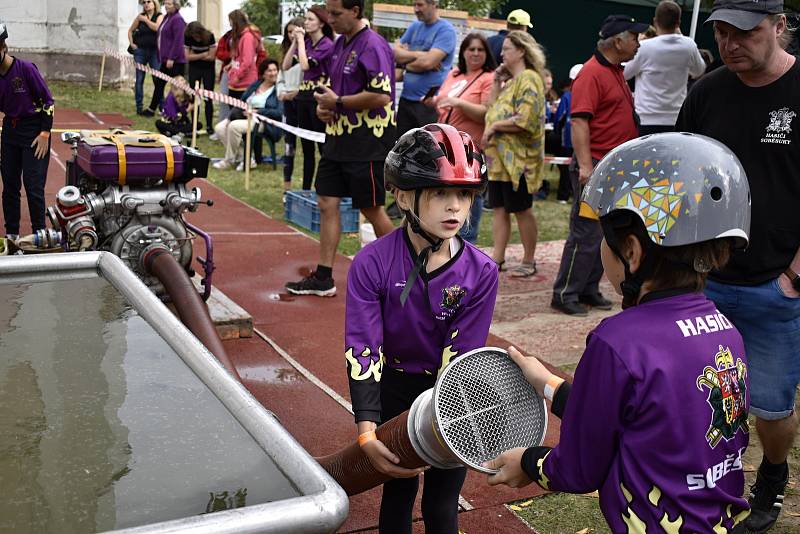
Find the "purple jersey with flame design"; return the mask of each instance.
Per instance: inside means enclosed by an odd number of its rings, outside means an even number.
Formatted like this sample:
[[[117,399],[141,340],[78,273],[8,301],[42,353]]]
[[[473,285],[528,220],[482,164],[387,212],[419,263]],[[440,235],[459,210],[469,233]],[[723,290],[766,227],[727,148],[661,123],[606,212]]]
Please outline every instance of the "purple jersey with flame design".
[[[404,306],[400,305],[400,297],[416,257],[404,226],[366,246],[356,256],[348,274],[345,335],[345,352],[353,408],[356,420],[380,421],[380,379],[382,371],[386,366],[408,373],[436,376],[452,359],[471,350],[485,346],[494,309],[498,280],[497,265],[480,250],[459,238],[460,248],[445,265],[429,273],[422,273],[414,285]]]
[[[529,449],[523,458],[523,468],[544,488],[581,494],[599,490],[601,508],[612,532],[727,532],[749,514],[748,502],[742,497],[744,486],[742,455],[748,444],[749,376],[742,338],[730,321],[700,292],[651,299],[603,321],[587,338],[587,347],[581,359],[562,415],[560,444],[550,451],[545,447]]]
[[[366,110],[338,109],[333,123],[326,125],[326,141],[323,147],[323,156],[333,161],[381,161],[385,158],[395,141],[395,84],[393,52],[384,38],[366,26],[348,41],[344,35],[339,36],[335,42],[327,70],[332,91],[339,96],[354,95],[365,91],[387,94],[391,99],[384,107]]]

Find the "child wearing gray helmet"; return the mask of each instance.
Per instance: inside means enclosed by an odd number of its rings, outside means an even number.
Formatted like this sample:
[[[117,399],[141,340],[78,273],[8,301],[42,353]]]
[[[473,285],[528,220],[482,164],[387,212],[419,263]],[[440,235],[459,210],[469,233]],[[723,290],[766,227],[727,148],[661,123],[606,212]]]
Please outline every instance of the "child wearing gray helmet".
[[[562,419],[560,443],[555,447],[516,448],[485,464],[499,471],[488,482],[519,487],[534,481],[547,490],[583,493],[599,490],[601,509],[612,531],[740,532],[750,509],[744,494],[742,455],[748,444],[749,377],[742,337],[731,323],[702,292],[708,271],[724,266],[734,249],[747,246],[750,220],[749,184],[737,158],[723,144],[705,137],[675,132],[634,139],[609,152],[595,169],[585,189],[581,207],[583,214],[600,220],[604,236],[600,251],[607,277],[623,299],[623,312],[605,320],[590,333],[572,385],[554,376],[536,358],[524,356],[511,347],[510,353],[537,391],[553,402],[551,411]]]

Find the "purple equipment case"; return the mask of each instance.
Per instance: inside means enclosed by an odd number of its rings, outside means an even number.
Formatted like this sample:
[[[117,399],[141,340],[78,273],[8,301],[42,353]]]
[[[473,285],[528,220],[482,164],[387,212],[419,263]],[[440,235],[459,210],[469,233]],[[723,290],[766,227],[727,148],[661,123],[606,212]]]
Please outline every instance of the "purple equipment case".
[[[151,146],[125,145],[126,165],[126,175],[124,183],[129,185],[155,178],[165,178],[167,167],[165,148],[161,143],[155,143]],[[82,140],[78,145],[77,161],[79,167],[92,176],[105,181],[121,183],[119,169],[119,154],[116,144],[90,144]],[[184,160],[184,151],[181,145],[171,145],[174,158],[174,171],[172,181],[177,182],[183,182]]]

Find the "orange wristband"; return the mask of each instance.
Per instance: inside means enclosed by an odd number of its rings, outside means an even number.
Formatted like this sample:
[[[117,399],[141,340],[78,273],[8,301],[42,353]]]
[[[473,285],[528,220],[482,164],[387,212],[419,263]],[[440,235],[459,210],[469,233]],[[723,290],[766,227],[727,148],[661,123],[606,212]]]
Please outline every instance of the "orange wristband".
[[[555,392],[558,388],[565,380],[555,375],[551,375],[546,384],[544,388],[544,395],[546,399],[552,402],[553,398]]]
[[[368,442],[373,441],[378,439],[374,430],[373,430],[362,433],[358,437],[358,442],[359,446],[362,446]]]

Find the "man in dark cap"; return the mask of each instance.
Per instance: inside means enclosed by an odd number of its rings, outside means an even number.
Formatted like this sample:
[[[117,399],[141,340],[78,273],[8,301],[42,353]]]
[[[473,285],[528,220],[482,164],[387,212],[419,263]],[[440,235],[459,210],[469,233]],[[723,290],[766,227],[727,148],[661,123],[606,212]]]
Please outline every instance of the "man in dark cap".
[[[606,310],[611,309],[612,303],[599,292],[599,282],[604,271],[600,259],[601,230],[596,220],[582,217],[579,210],[582,189],[588,180],[596,163],[610,150],[623,143],[638,136],[638,126],[634,111],[633,97],[624,78],[621,63],[633,59],[639,46],[638,35],[648,29],[647,24],[637,22],[627,15],[609,15],[602,24],[595,53],[583,66],[572,85],[571,120],[572,140],[574,155],[570,170],[570,178],[573,191],[573,205],[570,217],[570,230],[564,249],[558,274],[554,286],[551,307],[569,315],[584,316],[588,313],[586,305]]]
[[[0,169],[3,184],[2,203],[6,237],[15,241],[20,231],[20,211],[21,187],[24,182],[32,228],[34,232],[45,227],[45,199],[44,190],[49,160],[50,132],[53,123],[54,105],[53,98],[43,78],[35,64],[12,56],[8,52],[6,41],[8,32],[5,24],[0,21],[0,112],[4,113],[2,134],[0,138]]]
[[[783,50],[791,39],[781,0],[715,0],[708,22],[713,22],[715,38],[725,67],[717,69],[700,79],[693,87],[680,112],[676,129],[702,134],[717,139],[732,149],[744,166],[750,185],[752,204],[751,241],[747,251],[735,254],[723,270],[711,274],[706,293],[742,333],[749,362],[751,414],[756,415],[756,429],[763,447],[763,457],[750,496],[752,511],[744,523],[749,532],[764,532],[774,525],[780,512],[788,479],[787,457],[797,431],[797,418],[794,412],[796,387],[800,381],[800,291],[800,220],[797,216],[797,203],[800,198],[800,124],[793,122],[800,111],[800,70],[795,57]]]

